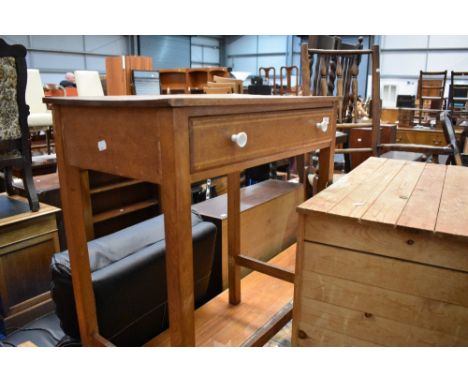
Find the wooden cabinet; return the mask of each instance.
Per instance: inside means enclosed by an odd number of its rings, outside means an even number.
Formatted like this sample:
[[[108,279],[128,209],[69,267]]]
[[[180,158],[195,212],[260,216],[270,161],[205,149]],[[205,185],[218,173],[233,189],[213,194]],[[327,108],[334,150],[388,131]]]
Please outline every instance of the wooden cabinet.
[[[468,340],[468,191],[468,168],[422,163],[371,158],[327,189],[298,207],[300,213],[298,254],[296,270],[292,341],[296,346],[468,346]]]
[[[229,76],[227,68],[221,67],[209,67],[205,68],[187,68],[165,69],[159,69],[160,74],[161,94],[180,94],[203,93],[203,87],[209,82],[213,81],[214,76],[227,77]]]
[[[159,195],[158,186],[147,182],[139,181],[95,171],[90,171],[82,174],[82,180],[89,192],[86,198],[86,212],[87,221],[86,231],[88,240],[112,233],[160,214]],[[34,181],[40,202],[61,208],[60,187],[58,173],[34,176]],[[58,212],[57,217],[61,248],[66,250],[66,245],[62,214]],[[15,190],[21,195],[26,196],[21,178],[14,181]]]
[[[434,146],[445,146],[448,144],[445,138],[444,134],[442,130],[425,129],[403,128],[398,127],[397,132],[396,143],[422,144]],[[457,131],[457,136],[459,135]]]
[[[132,88],[132,70],[153,70],[152,57],[136,56],[117,56],[115,57],[106,57],[106,77],[107,95],[117,96],[118,95],[130,95],[134,94]]]
[[[39,211],[34,213],[30,212],[27,200],[20,196],[9,197],[5,194],[0,194],[0,298],[5,316],[5,325],[7,330],[24,325],[29,321],[53,310],[53,306],[50,296],[50,275],[49,268],[52,254],[59,251],[59,244],[56,221],[56,213],[60,212],[60,209],[41,203]]]
[[[146,182],[139,181],[94,171],[88,171],[91,217],[92,237],[97,238],[112,233],[153,217],[161,213],[159,202],[159,190],[157,185]]]

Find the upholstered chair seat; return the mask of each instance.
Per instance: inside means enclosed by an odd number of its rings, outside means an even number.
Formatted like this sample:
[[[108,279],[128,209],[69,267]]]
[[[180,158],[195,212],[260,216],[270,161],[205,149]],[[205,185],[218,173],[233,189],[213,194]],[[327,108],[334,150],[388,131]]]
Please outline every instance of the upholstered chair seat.
[[[78,96],[104,96],[104,93],[101,81],[99,76],[99,72],[95,71],[74,71],[76,83],[77,88]]]
[[[30,114],[28,117],[28,124],[30,128],[30,131],[34,131],[43,130],[48,127],[53,125],[52,114],[51,112],[45,112],[43,113],[38,113]]]

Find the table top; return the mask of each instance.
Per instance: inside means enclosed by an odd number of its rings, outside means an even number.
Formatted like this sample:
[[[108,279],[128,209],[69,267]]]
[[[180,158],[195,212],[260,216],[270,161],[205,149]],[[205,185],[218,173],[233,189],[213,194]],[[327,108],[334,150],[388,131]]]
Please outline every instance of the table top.
[[[440,234],[468,238],[468,167],[452,166],[371,157],[350,173],[344,176],[331,186],[299,206],[297,210],[301,213],[324,213],[354,219],[358,221],[420,230]]]
[[[338,97],[297,96],[293,97],[275,96],[250,95],[236,94],[206,95],[204,94],[190,95],[179,95],[151,96],[112,96],[90,97],[44,97],[42,102],[53,105],[94,106],[110,106],[171,107],[210,106],[236,106],[249,105],[253,106],[268,105],[299,105],[299,104],[316,106],[321,103],[329,105],[331,103],[336,101]]]

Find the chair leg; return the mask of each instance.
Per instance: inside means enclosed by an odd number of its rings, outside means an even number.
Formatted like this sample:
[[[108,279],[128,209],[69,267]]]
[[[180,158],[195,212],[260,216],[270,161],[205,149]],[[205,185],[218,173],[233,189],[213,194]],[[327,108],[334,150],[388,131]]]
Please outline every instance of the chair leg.
[[[13,187],[13,183],[12,168],[10,167],[8,167],[4,169],[4,174],[5,188],[8,195],[12,195],[15,193]]]
[[[51,143],[52,131],[52,127],[49,127],[46,131],[46,136],[47,154],[50,155],[51,153]]]
[[[31,211],[35,212],[39,210],[39,202],[38,198],[33,181],[32,170],[30,165],[25,165],[22,171],[23,175],[23,183],[25,191],[27,196]]]

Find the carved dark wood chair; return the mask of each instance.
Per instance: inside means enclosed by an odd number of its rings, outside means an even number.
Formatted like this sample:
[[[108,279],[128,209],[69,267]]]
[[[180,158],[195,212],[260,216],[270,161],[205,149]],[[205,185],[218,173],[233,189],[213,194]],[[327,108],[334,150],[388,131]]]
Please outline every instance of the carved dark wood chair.
[[[299,77],[299,67],[295,66],[281,66],[280,71],[280,95],[299,95],[299,87],[298,83]],[[292,86],[292,77],[294,73],[296,79],[294,89]],[[285,86],[283,84],[285,80]]]
[[[447,71],[434,72],[420,71],[417,93],[417,99],[419,112],[418,113],[418,123],[422,125],[424,116],[430,116],[431,112],[423,111],[424,110],[436,110],[433,114],[435,114],[438,122],[439,112],[437,110],[443,110],[444,104],[444,93],[447,76]]]
[[[337,128],[347,132],[355,128],[371,128],[371,137],[369,147],[364,147],[337,149],[336,152],[347,155],[362,154],[378,156],[381,138],[380,115],[380,102],[372,102],[371,110],[372,120],[359,121],[356,111],[358,107],[358,82],[359,68],[363,56],[369,56],[372,63],[372,99],[380,99],[379,56],[379,47],[374,45],[372,49],[362,49],[362,40],[359,40],[357,48],[353,49],[310,49],[306,43],[301,46],[302,88],[303,95],[324,96],[335,95],[339,97],[337,116]],[[348,163],[347,170],[351,169]]]
[[[14,193],[12,182],[12,168],[19,169],[21,172],[31,211],[39,211],[39,205],[38,198],[34,186],[32,175],[31,163],[30,134],[27,119],[30,111],[25,101],[25,92],[27,79],[26,56],[26,47],[19,45],[8,45],[4,40],[0,39],[0,170],[3,170],[6,191],[9,195]]]
[[[371,137],[369,147],[337,149],[336,153],[353,154],[369,153],[367,155],[379,156],[409,160],[424,160],[431,155],[434,162],[438,162],[438,155],[448,155],[451,163],[460,164],[454,151],[454,145],[451,140],[451,124],[447,125],[447,119],[444,114],[444,129],[449,146],[443,147],[425,145],[382,143],[380,118],[381,112],[381,102],[372,102],[370,113],[372,118],[368,121],[359,121],[355,112],[358,98],[358,80],[360,57],[367,54],[372,60],[372,98],[380,101],[380,80],[379,57],[379,47],[373,45],[372,49],[336,50],[309,49],[305,43],[301,49],[303,95],[336,95],[340,97],[340,101],[338,105],[337,128],[346,130],[366,127],[371,128]]]
[[[277,94],[276,83],[276,71],[275,67],[260,67],[259,70],[259,76],[265,79],[264,84],[267,85],[270,83],[270,71],[272,74],[272,83],[273,81],[272,88],[272,94],[275,95]]]

